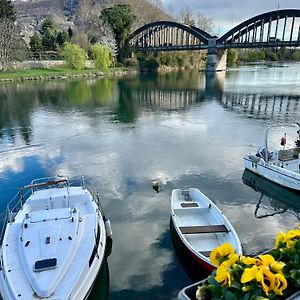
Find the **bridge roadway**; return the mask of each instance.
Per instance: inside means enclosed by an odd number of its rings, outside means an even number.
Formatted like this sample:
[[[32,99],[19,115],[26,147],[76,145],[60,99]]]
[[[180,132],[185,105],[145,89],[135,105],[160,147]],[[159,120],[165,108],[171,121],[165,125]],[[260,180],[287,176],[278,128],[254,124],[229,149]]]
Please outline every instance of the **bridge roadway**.
[[[221,71],[226,69],[226,49],[233,48],[267,48],[290,47],[300,47],[300,10],[296,9],[286,9],[273,11],[261,14],[251,18],[239,24],[220,37],[213,36],[203,30],[193,26],[188,26],[180,23],[169,21],[159,21],[143,25],[129,36],[129,42],[135,51],[149,52],[170,51],[202,50],[207,49],[207,71]]]

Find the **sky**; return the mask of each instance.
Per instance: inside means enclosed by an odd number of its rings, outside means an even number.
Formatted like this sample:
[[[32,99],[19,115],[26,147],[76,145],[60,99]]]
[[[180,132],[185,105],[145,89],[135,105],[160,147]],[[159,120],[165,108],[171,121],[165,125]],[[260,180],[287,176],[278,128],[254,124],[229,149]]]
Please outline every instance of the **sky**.
[[[300,9],[300,0],[246,0],[248,1],[240,0],[188,0],[184,1],[180,0],[162,0],[163,4],[167,10],[178,16],[181,10],[187,7],[194,12],[198,12],[207,17],[210,17],[213,21],[216,33],[223,33],[242,22],[254,16],[270,11],[281,9]]]

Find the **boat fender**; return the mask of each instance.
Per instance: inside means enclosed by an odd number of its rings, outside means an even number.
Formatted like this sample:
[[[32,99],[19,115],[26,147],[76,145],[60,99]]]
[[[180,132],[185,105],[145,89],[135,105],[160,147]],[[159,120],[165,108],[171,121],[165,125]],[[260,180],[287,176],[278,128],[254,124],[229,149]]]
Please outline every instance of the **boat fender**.
[[[111,237],[112,235],[112,230],[110,220],[108,219],[104,216],[103,218],[105,226],[106,233],[106,237]]]

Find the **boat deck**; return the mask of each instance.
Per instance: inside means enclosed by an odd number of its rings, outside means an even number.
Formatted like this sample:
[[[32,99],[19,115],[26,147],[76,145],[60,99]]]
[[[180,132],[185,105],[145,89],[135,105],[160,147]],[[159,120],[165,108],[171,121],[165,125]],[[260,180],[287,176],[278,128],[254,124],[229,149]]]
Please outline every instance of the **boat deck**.
[[[189,189],[190,193],[188,197],[187,197],[186,193],[180,193],[180,190],[175,191],[172,198],[172,216],[178,230],[179,235],[181,235],[187,244],[197,252],[207,257],[209,257],[211,251],[216,247],[226,242],[230,242],[237,251],[237,253],[241,253],[241,247],[239,241],[236,240],[237,237],[233,234],[231,226],[222,213],[207,197],[201,193],[197,193],[194,189]]]
[[[97,207],[84,188],[69,188],[42,190],[33,194],[27,201],[12,223],[7,226],[3,241],[3,266],[6,272],[6,279],[13,295],[18,295],[18,299],[45,298],[50,299],[70,299],[77,282],[83,281],[96,254],[93,255],[97,230],[102,234],[99,238],[103,244],[103,256],[105,241],[105,233],[104,224],[101,229],[97,224]]]

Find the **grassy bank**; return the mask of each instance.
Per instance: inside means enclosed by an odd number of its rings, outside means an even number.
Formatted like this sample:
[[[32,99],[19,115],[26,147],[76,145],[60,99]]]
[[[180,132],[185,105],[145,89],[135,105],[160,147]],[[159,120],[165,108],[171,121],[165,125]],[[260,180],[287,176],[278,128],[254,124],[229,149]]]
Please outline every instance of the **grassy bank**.
[[[15,81],[36,80],[40,80],[47,79],[45,80],[54,79],[73,78],[82,77],[99,77],[107,75],[119,75],[124,74],[130,71],[126,68],[110,68],[106,70],[85,69],[81,70],[76,70],[72,69],[55,67],[56,68],[43,68],[35,69],[13,70],[0,72],[0,81]]]

